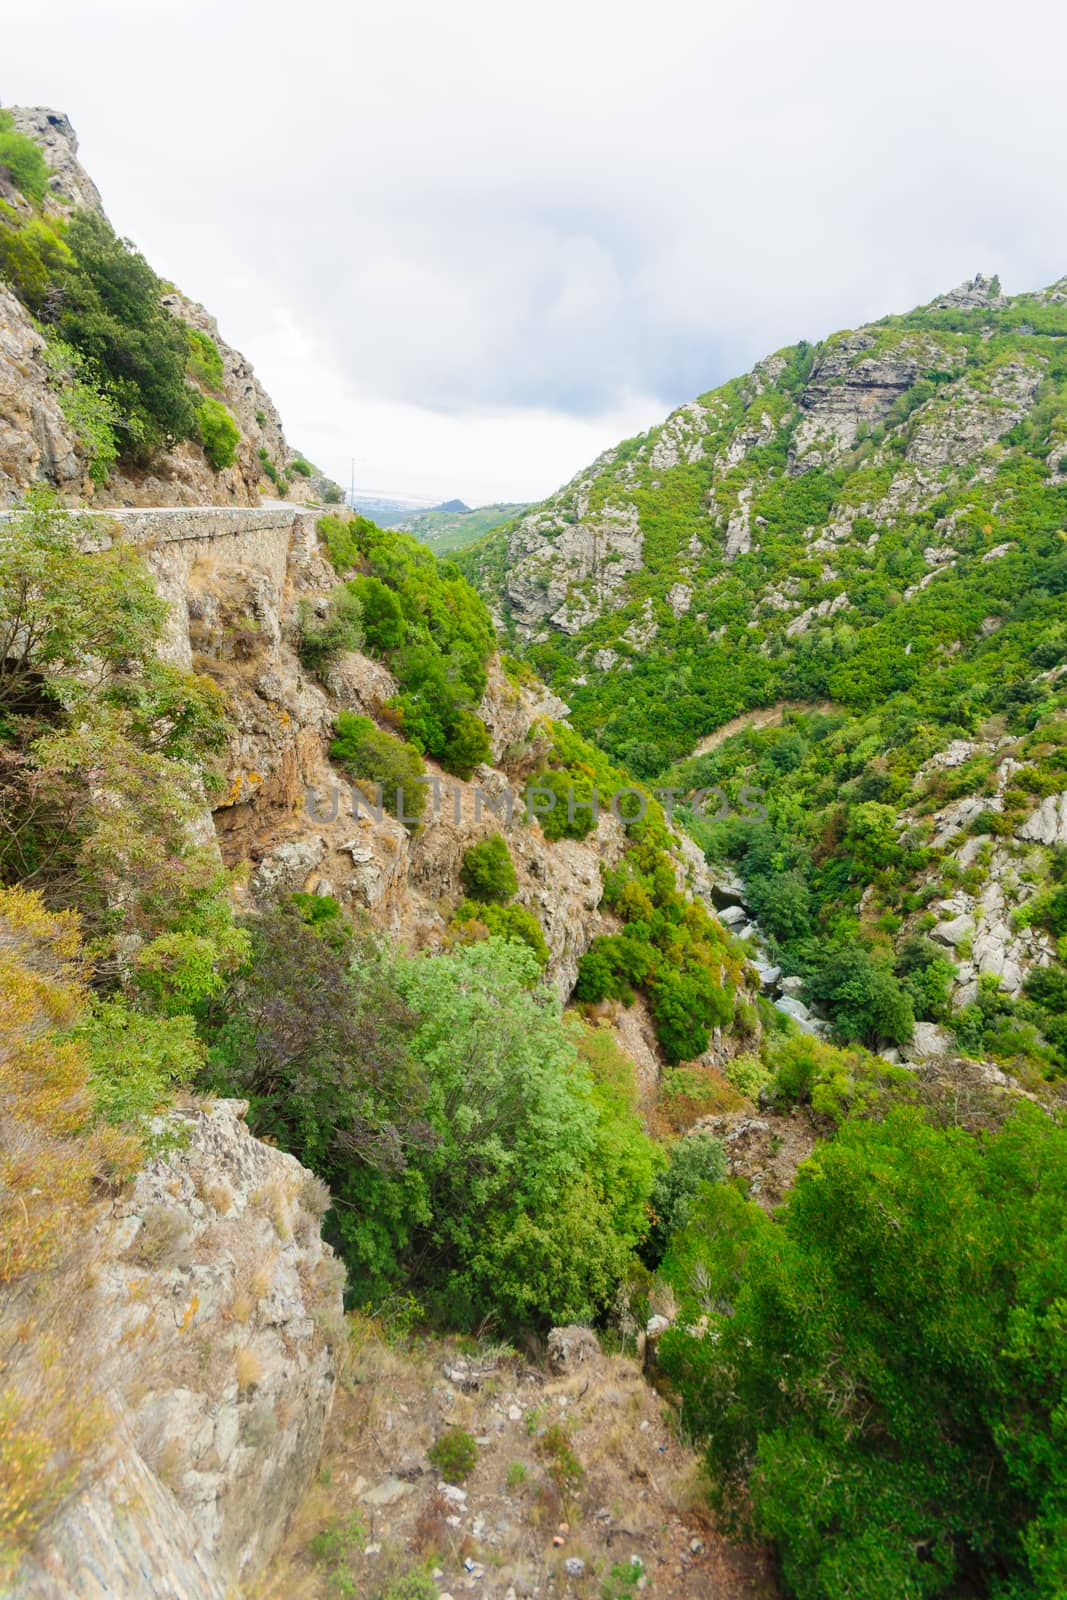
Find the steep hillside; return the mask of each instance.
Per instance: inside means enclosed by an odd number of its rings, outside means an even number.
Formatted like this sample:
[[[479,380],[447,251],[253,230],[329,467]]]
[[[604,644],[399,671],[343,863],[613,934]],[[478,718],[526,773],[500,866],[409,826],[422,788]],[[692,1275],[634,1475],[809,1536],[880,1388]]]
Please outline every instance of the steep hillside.
[[[246,359],[224,341],[208,312],[159,279],[130,243],[116,239],[94,183],[77,160],[77,139],[67,117],[45,108],[13,107],[0,112],[0,503],[13,504],[33,484],[52,485],[73,502],[89,499],[102,505],[256,504],[263,492],[297,500],[338,492],[286,443],[279,414]]]
[[[1058,573],[1067,478],[1067,279],[1039,293],[1008,299],[980,278],[917,312],[785,350],[674,413],[663,425],[608,452],[552,498],[463,558],[531,660],[570,704],[575,723],[648,777],[661,771],[734,714],[781,698],[833,700],[855,710],[867,709],[888,693],[921,685],[961,650],[1004,651],[1006,640],[985,644],[982,626],[992,614],[1007,622],[1010,600]]]
[[[575,726],[644,777],[684,791],[714,789],[689,820],[711,854],[741,866],[750,901],[787,972],[798,974],[847,1038],[907,1045],[914,1020],[955,1026],[968,1047],[1056,1072],[1067,1069],[1060,1021],[1065,1001],[1063,889],[1067,672],[1067,281],[1011,299],[981,276],[913,313],[782,351],[603,457],[550,500],[459,559],[494,603],[516,647],[568,701]],[[934,1051],[950,1041],[935,1028],[920,1037]]]

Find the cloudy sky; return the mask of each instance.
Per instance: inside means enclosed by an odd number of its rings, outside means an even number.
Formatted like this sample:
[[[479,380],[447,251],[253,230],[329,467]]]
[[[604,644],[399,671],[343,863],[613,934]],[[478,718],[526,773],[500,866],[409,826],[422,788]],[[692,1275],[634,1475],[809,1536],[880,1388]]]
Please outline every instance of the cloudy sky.
[[[998,273],[1010,293],[1067,273],[1066,102],[1067,8],[1058,0],[907,0],[871,7],[837,0],[541,0],[525,6],[498,0],[64,0],[4,4],[0,100],[65,109],[115,225],[134,239],[158,270],[210,307],[227,338],[246,352],[281,408],[291,441],[346,483],[352,454],[363,490],[472,502],[544,495],[605,448],[783,344],[917,304],[979,270]]]

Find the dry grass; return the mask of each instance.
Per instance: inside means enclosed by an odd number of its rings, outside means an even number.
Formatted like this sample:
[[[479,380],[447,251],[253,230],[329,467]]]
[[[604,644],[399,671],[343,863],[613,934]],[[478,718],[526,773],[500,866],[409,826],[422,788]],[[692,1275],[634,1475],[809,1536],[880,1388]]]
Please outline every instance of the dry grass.
[[[78,1486],[108,1428],[108,1414],[77,1313],[92,1294],[92,1232],[106,1188],[133,1172],[142,1156],[140,1143],[111,1129],[95,1130],[84,1047],[58,1039],[54,1030],[74,1022],[84,1002],[84,971],[76,917],[48,913],[38,895],[0,887],[0,1284],[5,1294],[0,1306],[0,1570],[12,1567],[59,1502]]]
[[[258,1302],[269,1294],[274,1278],[277,1261],[277,1255],[272,1253],[254,1269],[248,1280],[248,1291],[254,1301]]]
[[[233,1193],[226,1183],[219,1181],[206,1184],[203,1196],[204,1200],[216,1210],[220,1216],[227,1214],[233,1205]]]
[[[230,1303],[228,1314],[231,1320],[243,1326],[249,1322],[255,1310],[255,1302],[247,1292],[237,1290]]]
[[[249,1344],[239,1348],[236,1354],[235,1365],[236,1376],[239,1392],[246,1393],[254,1389],[263,1378],[263,1366],[260,1357]]]
[[[129,1259],[145,1266],[157,1267],[165,1265],[176,1257],[187,1243],[190,1230],[190,1221],[186,1215],[162,1204],[146,1207],[141,1219],[141,1226],[127,1253]]]

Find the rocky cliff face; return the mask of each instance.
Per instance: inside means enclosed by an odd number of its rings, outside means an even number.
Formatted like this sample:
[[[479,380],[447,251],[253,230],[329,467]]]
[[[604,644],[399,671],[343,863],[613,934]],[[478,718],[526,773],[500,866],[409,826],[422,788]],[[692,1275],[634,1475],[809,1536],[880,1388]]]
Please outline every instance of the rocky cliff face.
[[[61,1600],[100,1595],[165,1595],[175,1600],[223,1600],[235,1582],[253,1578],[278,1547],[315,1466],[334,1393],[334,1343],[341,1333],[343,1272],[318,1232],[326,1193],[295,1159],[254,1139],[241,1122],[243,1103],[226,1101],[184,1108],[167,1118],[167,1147],[140,1172],[133,1187],[99,1217],[87,1244],[92,1256],[92,1288],[78,1299],[80,1358],[92,1366],[97,1400],[107,1411],[106,1441],[83,1475],[84,1486],[53,1520],[6,1590],[13,1600]]]
[[[482,765],[467,783],[426,762],[436,793],[423,827],[415,834],[360,796],[354,811],[352,788],[327,757],[333,723],[339,709],[379,718],[396,685],[384,665],[355,652],[339,659],[324,683],[302,669],[294,645],[299,604],[322,606],[337,578],[319,555],[314,514],[266,508],[259,511],[176,512],[159,518],[132,513],[122,521],[128,537],[138,540],[172,610],[168,648],[177,663],[209,674],[226,694],[233,730],[224,764],[225,796],[213,815],[225,864],[247,869],[241,896],[252,907],[298,889],[329,894],[417,948],[442,940],[452,908],[464,896],[460,877],[464,852],[472,842],[496,830],[505,832],[519,878],[518,898],[541,922],[550,954],[548,974],[565,997],[573,987],[579,959],[596,935],[614,926],[602,909],[602,868],[615,865],[626,843],[623,828],[606,807],[595,832],[585,840],[547,841],[538,824],[525,822],[519,791],[547,747],[541,721],[567,709],[548,692],[516,687],[493,661],[481,713],[490,731],[495,766]],[[683,859],[679,842],[679,879],[691,881],[695,867]]]
[[[51,484],[72,503],[86,501],[105,506],[159,506],[213,504],[258,505],[262,494],[278,493],[266,474],[262,452],[280,475],[295,457],[286,440],[279,413],[245,357],[225,342],[207,311],[175,290],[164,297],[165,306],[178,320],[211,336],[222,358],[223,380],[215,394],[231,412],[241,433],[234,465],[215,472],[196,443],[188,440],[162,452],[145,471],[117,471],[101,486],[90,478],[88,452],[61,406],[61,385],[44,360],[45,342],[23,304],[0,282],[0,506],[14,504],[33,484]],[[44,209],[60,218],[84,207],[104,214],[100,193],[78,159],[78,141],[68,118],[45,107],[10,107],[15,127],[39,144],[52,171]],[[289,473],[286,496],[298,503],[309,498],[313,487],[304,475]],[[28,213],[28,201],[10,185],[0,185],[0,197],[17,213]]]

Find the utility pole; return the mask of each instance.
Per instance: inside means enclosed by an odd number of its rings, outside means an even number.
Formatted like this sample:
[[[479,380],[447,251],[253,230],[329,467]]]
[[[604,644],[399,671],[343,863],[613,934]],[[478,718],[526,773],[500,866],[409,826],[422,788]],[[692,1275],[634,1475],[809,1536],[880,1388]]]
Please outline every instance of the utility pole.
[[[355,511],[354,489],[355,491],[355,458],[353,457],[351,461],[350,499],[350,506]]]

